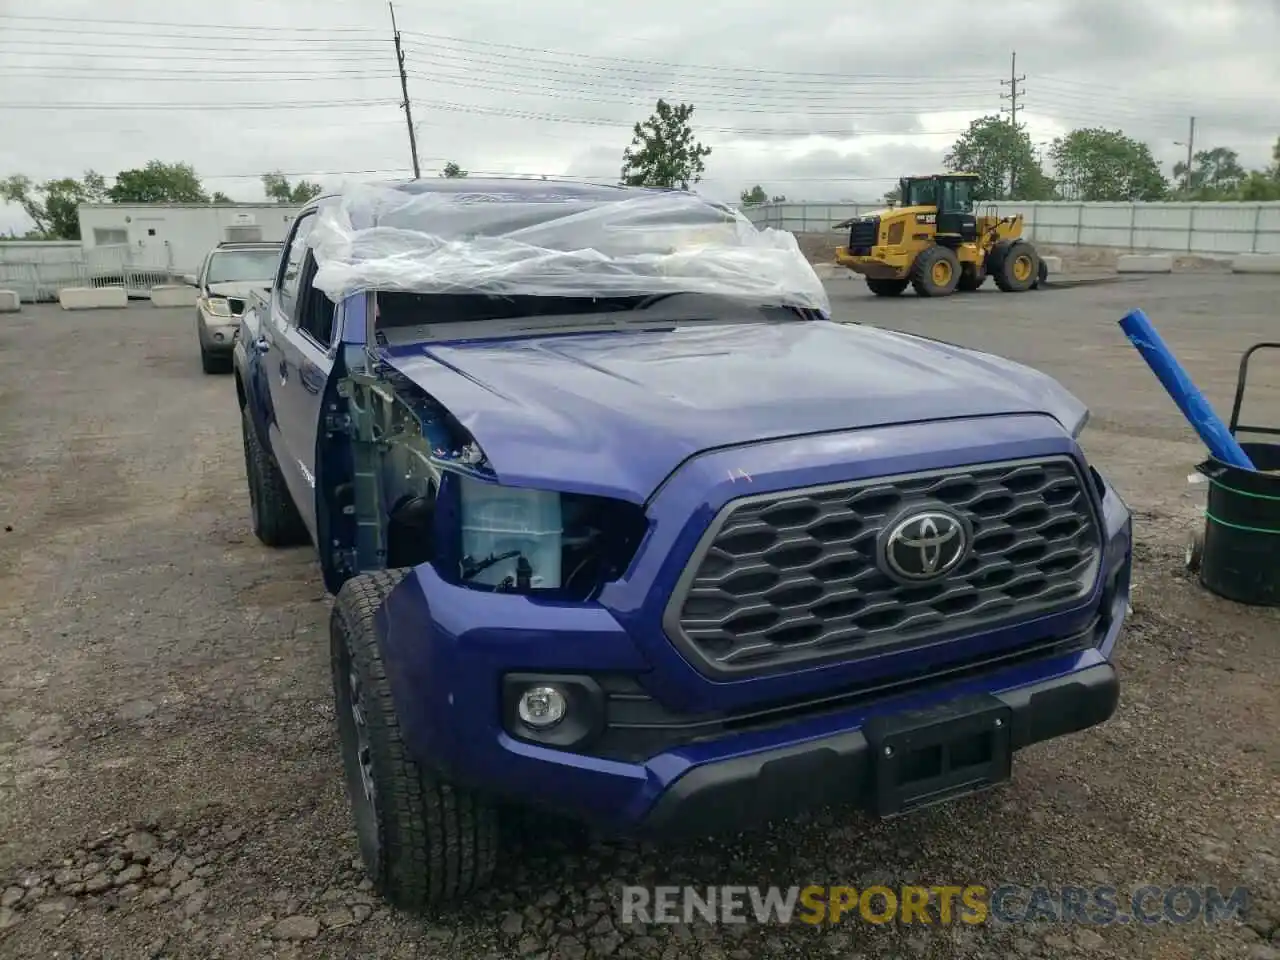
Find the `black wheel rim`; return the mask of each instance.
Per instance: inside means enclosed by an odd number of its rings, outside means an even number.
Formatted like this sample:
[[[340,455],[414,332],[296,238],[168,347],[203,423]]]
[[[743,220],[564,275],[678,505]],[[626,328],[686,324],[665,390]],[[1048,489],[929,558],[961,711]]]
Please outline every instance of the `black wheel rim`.
[[[381,850],[376,783],[374,779],[372,751],[368,728],[367,701],[363,685],[346,640],[344,630],[337,639],[338,658],[335,665],[336,709],[340,735],[343,764],[361,855],[375,879],[381,862]]]

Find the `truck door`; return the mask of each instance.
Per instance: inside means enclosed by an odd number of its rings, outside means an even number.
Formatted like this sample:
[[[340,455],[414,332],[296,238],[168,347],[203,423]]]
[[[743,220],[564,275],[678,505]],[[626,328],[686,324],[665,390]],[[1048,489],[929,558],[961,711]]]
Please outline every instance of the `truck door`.
[[[272,449],[306,525],[315,536],[315,448],[322,393],[332,362],[328,354],[333,327],[333,304],[311,286],[310,278],[314,273],[314,260],[304,242],[316,221],[314,210],[301,216],[294,224],[272,301],[271,320],[264,333],[266,351],[262,359],[271,398],[274,421],[270,428]],[[316,294],[324,304],[315,303]]]

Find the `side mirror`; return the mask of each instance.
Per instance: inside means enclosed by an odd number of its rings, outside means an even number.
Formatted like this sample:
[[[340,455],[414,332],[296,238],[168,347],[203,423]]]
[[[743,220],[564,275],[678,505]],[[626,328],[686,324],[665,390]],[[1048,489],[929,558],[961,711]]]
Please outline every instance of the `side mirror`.
[[[193,274],[184,274],[182,279],[185,284],[193,287],[197,285],[197,277]]]

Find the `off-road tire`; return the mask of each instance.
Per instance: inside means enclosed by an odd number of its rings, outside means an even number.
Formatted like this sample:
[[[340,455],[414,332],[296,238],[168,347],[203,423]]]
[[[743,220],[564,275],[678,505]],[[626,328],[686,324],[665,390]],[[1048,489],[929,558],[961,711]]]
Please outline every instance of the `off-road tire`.
[[[933,246],[925,249],[917,257],[912,267],[910,281],[917,295],[921,297],[935,297],[948,296],[955,292],[962,271],[959,261],[954,251],[944,246]],[[946,278],[940,276],[944,264],[947,271]]]
[[[343,769],[362,858],[378,893],[399,908],[418,911],[462,897],[486,886],[495,871],[498,847],[498,820],[495,807],[469,791],[454,786],[420,767],[409,755],[400,728],[374,628],[376,612],[407,571],[401,569],[358,575],[348,580],[337,594],[331,616],[331,663]],[[352,704],[357,704],[363,720],[364,740],[356,732],[361,728]],[[373,786],[366,795],[364,775]]]
[[[310,542],[309,534],[293,501],[274,457],[262,446],[246,407],[242,412],[242,430],[247,482],[250,498],[251,520],[255,536],[265,545],[271,547],[299,546]]]
[[[1003,253],[993,272],[995,283],[1002,292],[1025,292],[1037,284],[1041,262],[1038,252],[1030,243],[1020,240],[1012,243]]]
[[[971,264],[962,264],[961,273],[956,289],[961,292],[975,292],[983,286],[988,275]]]
[[[910,283],[907,279],[880,278],[866,277],[865,281],[868,288],[876,297],[895,297],[901,295]]]
[[[1040,259],[1037,274],[1037,280],[1033,285],[1033,289],[1039,289],[1046,285],[1048,275],[1048,268],[1043,259]]]

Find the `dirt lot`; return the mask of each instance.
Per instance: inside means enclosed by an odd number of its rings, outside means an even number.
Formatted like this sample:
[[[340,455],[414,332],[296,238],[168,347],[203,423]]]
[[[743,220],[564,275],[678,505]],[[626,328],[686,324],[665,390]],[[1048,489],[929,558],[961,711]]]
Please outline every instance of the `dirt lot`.
[[[1204,275],[1011,296],[988,292],[945,300],[874,301],[856,284],[831,285],[841,317],[927,334],[1014,356],[1059,376],[1095,408],[1087,445],[1138,513],[1134,615],[1117,657],[1125,685],[1119,715],[1104,727],[1019,754],[1013,782],[991,794],[887,824],[828,814],[749,837],[668,848],[598,842],[547,823],[510,838],[520,846],[489,897],[426,921],[390,913],[372,898],[358,865],[337,763],[327,662],[326,600],[308,551],[268,552],[250,534],[232,382],[200,374],[189,313],[149,308],[73,314],[31,306],[0,323],[0,957],[321,957],[584,958],[977,957],[1280,958],[1280,615],[1212,599],[1181,573],[1182,544],[1198,513],[1185,481],[1202,450],[1114,323],[1130,305],[1143,305],[1220,409],[1227,408],[1239,352],[1254,340],[1280,338],[1276,280]],[[1251,889],[1248,925],[935,928],[617,925],[619,885],[872,883],[1214,884]],[[1260,373],[1253,419],[1280,423],[1280,364]]]

